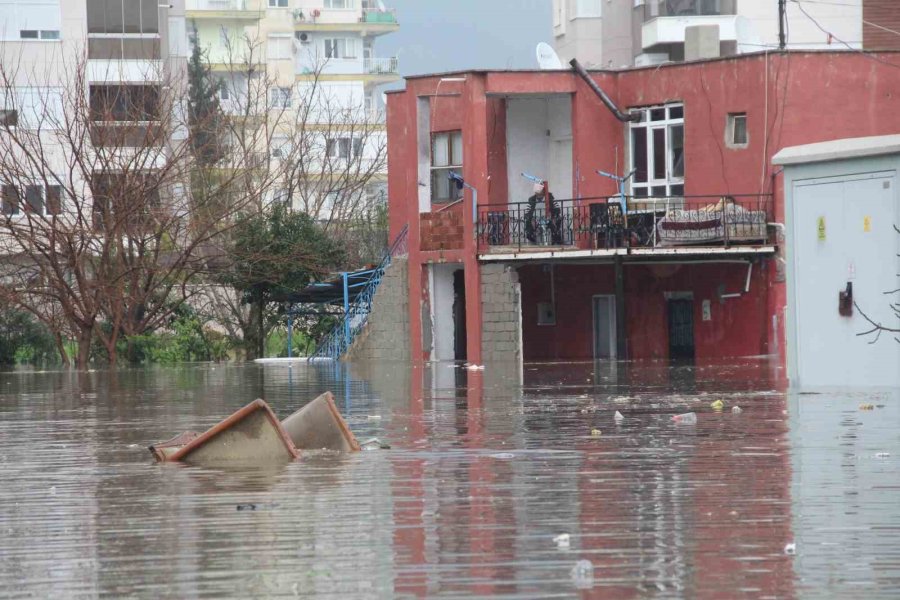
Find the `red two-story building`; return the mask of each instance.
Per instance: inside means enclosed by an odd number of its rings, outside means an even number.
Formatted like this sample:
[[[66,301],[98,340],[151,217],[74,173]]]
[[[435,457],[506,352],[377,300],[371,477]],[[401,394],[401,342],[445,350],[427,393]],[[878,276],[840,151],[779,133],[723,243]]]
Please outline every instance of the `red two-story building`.
[[[769,52],[704,61],[590,73],[585,80],[575,71],[473,71],[406,78],[406,89],[388,94],[390,222],[394,236],[408,227],[408,309],[411,355],[416,360],[465,360],[682,359],[704,362],[737,356],[784,355],[785,277],[783,181],[771,158],[783,148],[827,140],[900,133],[900,54],[848,52]]]

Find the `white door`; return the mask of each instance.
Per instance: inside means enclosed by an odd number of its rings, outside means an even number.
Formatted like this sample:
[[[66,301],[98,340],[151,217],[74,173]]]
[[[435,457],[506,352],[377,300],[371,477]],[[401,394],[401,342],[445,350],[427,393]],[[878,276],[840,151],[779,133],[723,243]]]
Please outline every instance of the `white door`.
[[[594,359],[616,360],[616,325],[615,296],[609,295],[599,295],[593,297],[593,305]]]
[[[869,343],[875,338],[858,335],[872,328],[856,307],[851,317],[839,315],[839,293],[852,283],[853,299],[872,320],[896,327],[897,321],[889,305],[892,297],[885,293],[898,288],[900,237],[893,227],[898,223],[898,206],[894,199],[896,182],[893,174],[877,174],[839,180],[826,179],[795,183],[793,193],[793,230],[795,234],[795,270],[798,384],[805,386],[832,386],[847,385],[900,386],[900,345],[888,334],[883,334],[878,344]]]

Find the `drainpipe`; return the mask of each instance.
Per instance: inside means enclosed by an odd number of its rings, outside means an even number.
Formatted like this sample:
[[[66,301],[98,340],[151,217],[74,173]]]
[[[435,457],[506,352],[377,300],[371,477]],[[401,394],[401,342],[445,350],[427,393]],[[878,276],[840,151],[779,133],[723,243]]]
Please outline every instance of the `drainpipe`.
[[[640,112],[632,113],[623,113],[616,105],[591,77],[587,71],[576,59],[571,59],[570,64],[575,72],[579,75],[616,118],[622,122],[636,122],[641,120],[642,116]]]
[[[727,294],[723,294],[725,293],[719,295],[720,301],[724,301],[726,299],[732,299],[739,298],[750,291],[750,287],[751,279],[753,268],[753,264],[751,261],[747,261],[748,269],[744,288],[742,292]]]

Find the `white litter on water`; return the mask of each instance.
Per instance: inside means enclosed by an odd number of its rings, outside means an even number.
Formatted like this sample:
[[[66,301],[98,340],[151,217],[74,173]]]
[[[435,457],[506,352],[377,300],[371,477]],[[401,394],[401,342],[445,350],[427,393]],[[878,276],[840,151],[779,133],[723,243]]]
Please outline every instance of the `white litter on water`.
[[[788,543],[784,548],[784,554],[787,555],[791,555],[791,556],[796,554],[796,544],[792,542],[793,543]]]
[[[553,539],[559,549],[566,549],[570,547],[570,534],[566,533],[556,535]]]
[[[466,366],[466,369],[472,371],[481,371],[485,369],[486,368],[482,365],[473,364]]]
[[[625,417],[618,411],[616,411],[614,415],[614,420],[617,422],[621,422],[625,420]]]

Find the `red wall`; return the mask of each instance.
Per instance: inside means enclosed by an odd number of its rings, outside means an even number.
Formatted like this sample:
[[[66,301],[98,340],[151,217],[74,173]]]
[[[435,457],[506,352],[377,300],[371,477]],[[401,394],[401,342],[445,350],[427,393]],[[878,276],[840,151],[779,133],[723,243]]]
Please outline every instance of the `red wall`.
[[[747,268],[744,264],[709,264],[625,265],[627,337],[628,359],[668,359],[668,328],[665,292],[694,292],[694,331],[697,362],[708,362],[719,358],[767,354],[768,321],[766,275],[763,263],[754,265],[750,293],[738,298],[718,301],[718,287],[724,283],[726,293],[736,293],[744,290]],[[537,303],[551,301],[550,274],[542,265],[529,265],[518,269],[522,290],[522,311],[524,356],[526,360],[569,359],[593,359],[593,328],[592,299],[594,295],[615,294],[614,270],[611,265],[557,265],[555,269],[556,326],[537,326]],[[711,321],[702,321],[702,301],[711,300]]]
[[[841,138],[900,133],[900,54],[882,53],[873,56],[850,52],[794,52],[746,55],[718,60],[591,74],[608,95],[624,109],[676,101],[685,104],[685,185],[687,195],[731,195],[775,192],[775,221],[783,222],[781,178],[773,177],[772,157],[783,147]],[[505,96],[523,94],[573,93],[573,178],[578,173],[575,188],[581,197],[615,194],[615,183],[596,174],[594,170],[624,169],[625,126],[614,118],[583,81],[570,72],[478,72],[408,78],[406,91],[389,94],[387,118],[391,236],[410,224],[410,314],[413,351],[421,347],[422,266],[432,260],[452,260],[466,264],[467,288],[477,294],[477,263],[470,216],[464,220],[465,249],[436,256],[419,249],[416,97],[431,97],[431,131],[463,129],[465,158],[464,178],[479,189],[480,202],[502,203],[507,197]],[[754,273],[754,288],[766,290],[721,306],[713,302],[714,328],[697,319],[698,359],[703,352],[755,354],[783,349],[785,285],[775,280],[772,262],[764,262]],[[737,265],[711,267],[685,266],[678,275],[650,277],[648,267],[629,267],[629,354],[630,358],[665,356],[664,337],[651,332],[665,325],[660,286],[692,286],[698,300],[726,278],[731,292],[741,287],[745,270]],[[553,350],[559,358],[590,351],[590,322],[585,320],[582,333],[573,328],[574,342],[565,342],[545,330],[534,335],[547,336],[547,350],[526,351],[526,359]],[[747,112],[749,143],[746,149],[727,149],[724,139],[727,113]],[[470,357],[479,355],[480,311],[469,310]],[[573,280],[565,285],[610,291],[611,278],[598,275],[596,281]],[[584,319],[590,317],[589,303],[579,308]],[[777,334],[772,334],[772,317],[777,319]],[[466,216],[472,213],[468,200],[463,209]],[[477,295],[469,301],[480,306]]]

